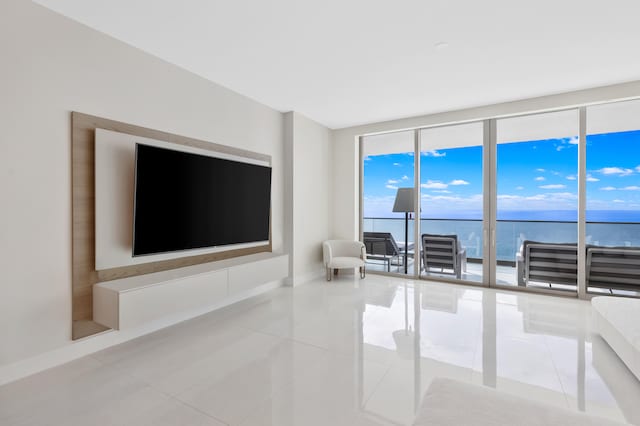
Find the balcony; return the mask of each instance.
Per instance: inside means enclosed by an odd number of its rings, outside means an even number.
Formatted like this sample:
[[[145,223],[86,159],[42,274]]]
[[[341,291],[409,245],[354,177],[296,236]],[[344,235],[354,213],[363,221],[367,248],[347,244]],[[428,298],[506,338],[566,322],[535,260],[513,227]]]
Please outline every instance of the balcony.
[[[497,284],[508,286],[517,286],[516,254],[525,240],[530,240],[548,243],[575,243],[577,239],[577,223],[573,221],[557,221],[497,220],[496,245],[497,263],[496,278]],[[481,282],[483,265],[482,220],[464,219],[421,219],[421,233],[449,235],[456,234],[461,245],[466,250],[467,260],[467,268],[461,278],[466,281]],[[640,222],[586,222],[587,237],[586,241],[589,246],[627,248],[631,249],[640,248]],[[364,221],[363,232],[389,232],[402,248],[404,241],[404,218],[382,218],[366,217]],[[576,292],[576,285],[531,281],[525,286],[572,292]],[[589,287],[590,292],[599,293],[636,296],[640,293],[626,289]],[[391,272],[403,273],[402,258],[391,260]],[[369,270],[386,270],[387,266],[373,260],[368,265]],[[415,221],[409,220],[409,242],[411,248]],[[413,252],[409,251],[409,265],[413,264]],[[429,275],[438,277],[438,273]],[[425,276],[424,270],[420,275]],[[633,278],[633,285],[637,284]]]

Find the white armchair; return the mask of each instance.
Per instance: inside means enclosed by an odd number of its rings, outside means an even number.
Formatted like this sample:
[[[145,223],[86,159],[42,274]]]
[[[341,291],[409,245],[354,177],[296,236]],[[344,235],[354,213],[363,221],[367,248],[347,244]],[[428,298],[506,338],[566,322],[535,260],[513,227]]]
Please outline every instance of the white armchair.
[[[359,268],[361,278],[365,278],[365,271],[366,253],[365,246],[361,241],[343,240],[328,240],[323,243],[323,257],[327,275],[327,281],[331,281],[332,273],[334,269],[337,274],[337,269],[352,268]]]

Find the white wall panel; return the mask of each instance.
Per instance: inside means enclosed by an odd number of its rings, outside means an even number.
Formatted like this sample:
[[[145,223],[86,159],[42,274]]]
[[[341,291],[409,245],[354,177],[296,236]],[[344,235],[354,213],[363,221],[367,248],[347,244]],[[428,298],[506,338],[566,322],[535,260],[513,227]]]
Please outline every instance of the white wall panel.
[[[0,192],[2,200],[0,235],[0,293],[0,334],[0,377],[16,377],[13,371],[27,371],[11,365],[33,359],[29,372],[51,364],[45,353],[78,353],[75,348],[88,347],[94,343],[71,342],[71,117],[71,110],[269,155],[273,165],[272,230],[273,251],[283,250],[283,129],[281,113],[28,1],[4,0],[0,4],[0,50],[3,56],[0,71],[0,122],[3,130],[0,139]],[[109,336],[108,341],[115,341],[122,338]],[[60,363],[69,359],[59,355]]]

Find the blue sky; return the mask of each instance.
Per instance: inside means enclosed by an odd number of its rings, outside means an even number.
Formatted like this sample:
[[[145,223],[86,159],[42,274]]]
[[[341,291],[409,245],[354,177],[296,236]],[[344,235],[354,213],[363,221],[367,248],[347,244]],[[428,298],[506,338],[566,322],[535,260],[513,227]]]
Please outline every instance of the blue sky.
[[[511,218],[536,219],[548,214],[565,217],[574,216],[577,209],[577,137],[569,138],[499,144],[497,149],[498,215],[505,219]],[[420,159],[421,181],[422,217],[439,218],[481,218],[482,202],[482,148],[478,146],[423,152]],[[640,211],[640,130],[587,136],[587,210],[607,210],[611,220],[615,220],[613,210],[625,210],[627,219],[633,211]],[[413,153],[368,156],[364,163],[364,176],[365,217],[396,217],[391,211],[397,187],[412,187],[414,178]]]

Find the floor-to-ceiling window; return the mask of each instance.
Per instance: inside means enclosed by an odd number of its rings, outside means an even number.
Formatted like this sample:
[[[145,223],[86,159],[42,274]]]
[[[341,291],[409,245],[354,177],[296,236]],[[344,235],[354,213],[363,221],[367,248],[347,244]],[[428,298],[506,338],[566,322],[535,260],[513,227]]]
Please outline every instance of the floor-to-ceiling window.
[[[427,277],[446,277],[478,282],[483,281],[483,122],[431,128],[420,130],[420,175],[421,235],[420,246],[422,255],[421,275]]]
[[[577,291],[578,148],[579,132],[579,119],[577,109],[496,120],[496,175],[497,199],[495,237],[496,284],[503,285],[571,291]]]
[[[515,289],[581,294],[612,294],[640,297],[640,126],[640,99],[578,108],[411,130],[361,137],[362,167],[362,232],[369,256],[370,269],[412,275],[418,272],[422,278],[468,281],[494,286],[509,286]],[[421,221],[413,223],[417,214]]]
[[[368,269],[396,273],[413,275],[415,258],[414,239],[414,206],[413,202],[414,172],[415,130],[363,137],[361,150],[363,158],[362,165],[363,180],[362,185],[362,219],[363,241],[367,247],[368,259]]]
[[[586,278],[587,290],[592,293],[610,293],[622,295],[638,295],[640,291],[640,100],[599,105],[587,108],[586,193],[586,246],[587,265]]]

